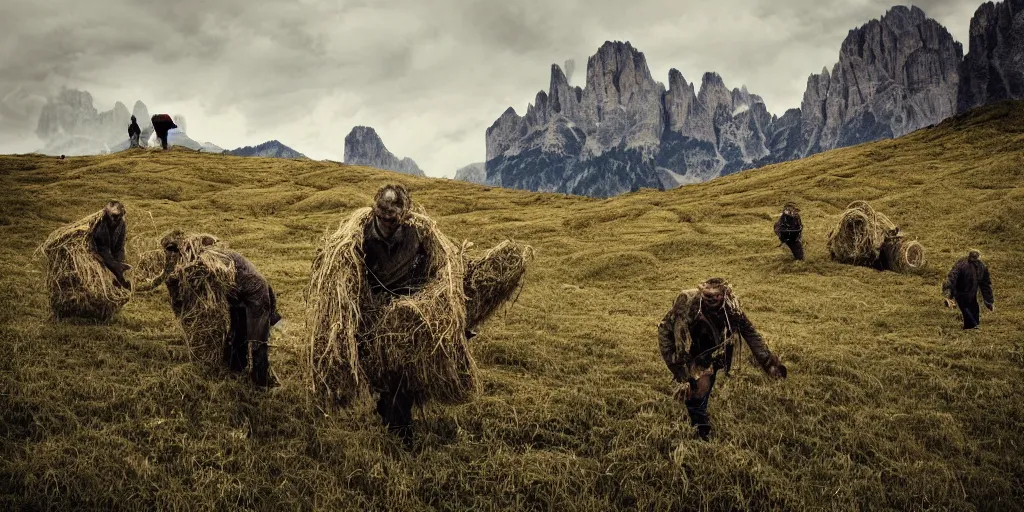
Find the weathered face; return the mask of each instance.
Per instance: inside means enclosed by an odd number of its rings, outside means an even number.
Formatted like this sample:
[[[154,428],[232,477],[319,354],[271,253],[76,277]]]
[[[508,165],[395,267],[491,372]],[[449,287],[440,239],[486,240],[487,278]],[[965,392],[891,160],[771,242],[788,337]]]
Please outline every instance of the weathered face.
[[[702,298],[705,305],[712,309],[717,309],[721,307],[724,302],[725,296],[725,292],[723,288],[719,286],[708,286],[702,293]]]
[[[402,222],[406,206],[398,195],[394,190],[388,190],[380,196],[374,207],[374,215],[377,226],[380,231],[384,236],[389,237],[396,231]]]
[[[123,206],[119,203],[109,203],[105,209],[106,210],[106,214],[113,222],[118,222],[122,220],[125,212]]]
[[[176,242],[165,242],[164,244],[166,269],[169,270],[173,268],[181,258],[181,255],[178,246]]]
[[[400,223],[396,215],[377,215],[377,221],[380,231],[386,236],[391,236],[397,229]]]

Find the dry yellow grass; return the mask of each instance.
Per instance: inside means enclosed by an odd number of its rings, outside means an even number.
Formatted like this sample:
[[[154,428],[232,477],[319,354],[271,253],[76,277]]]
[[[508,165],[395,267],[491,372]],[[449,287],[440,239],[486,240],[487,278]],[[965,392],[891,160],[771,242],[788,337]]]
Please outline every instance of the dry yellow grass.
[[[861,145],[668,192],[645,191],[605,200],[503,190],[444,180],[430,180],[329,163],[142,151],[65,160],[33,156],[0,156],[0,273],[0,508],[12,510],[309,509],[731,510],[1022,510],[1024,499],[1024,357],[1021,350],[1024,294],[1024,105],[997,105],[897,140]],[[389,179],[403,182],[449,236],[487,247],[511,237],[537,249],[517,305],[487,321],[471,344],[485,390],[478,400],[465,405],[429,407],[418,416],[419,447],[408,455],[367,409],[324,415],[309,394],[303,296],[316,241]],[[152,213],[152,221],[131,224],[130,248],[153,247],[144,241],[176,227],[216,234],[252,260],[274,285],[286,326],[272,341],[271,364],[284,385],[268,393],[188,359],[164,293],[136,296],[109,325],[49,322],[43,275],[30,253],[53,228],[97,209],[116,196],[132,211]],[[710,408],[719,436],[709,444],[693,439],[656,346],[656,325],[678,291],[716,274],[730,279],[749,315],[791,371],[787,382],[770,382],[746,362],[717,385]],[[928,248],[928,267],[919,274],[884,273],[829,261],[824,235],[854,199],[872,202]],[[939,285],[948,267],[971,246],[980,249],[994,276],[997,313],[983,312],[981,331],[962,333],[952,310],[943,308]],[[772,235],[773,217],[787,200],[801,206],[808,261],[795,263]]]

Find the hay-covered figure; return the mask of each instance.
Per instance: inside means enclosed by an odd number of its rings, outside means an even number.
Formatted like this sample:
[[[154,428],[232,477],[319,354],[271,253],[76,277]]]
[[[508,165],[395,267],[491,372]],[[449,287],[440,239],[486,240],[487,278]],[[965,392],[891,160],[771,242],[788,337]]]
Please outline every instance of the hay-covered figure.
[[[413,442],[412,409],[430,402],[457,403],[468,401],[480,388],[476,364],[466,343],[473,330],[519,289],[532,248],[505,240],[478,259],[467,261],[464,252],[468,245],[456,246],[421,209],[414,209],[408,190],[400,184],[389,184],[377,191],[372,206],[356,210],[336,231],[323,239],[314,259],[307,297],[311,335],[311,363],[314,391],[329,404],[348,408],[368,392],[377,393],[376,409],[383,423],[409,447]]]
[[[708,440],[713,430],[707,409],[711,392],[718,371],[724,369],[729,374],[735,353],[742,345],[734,335],[741,337],[750,348],[754,359],[764,372],[771,377],[785,379],[789,373],[777,356],[771,353],[763,339],[742,310],[729,284],[722,278],[712,278],[700,284],[698,288],[682,291],[658,327],[660,353],[676,381],[680,384],[674,396],[686,405],[691,424],[695,427],[699,437]]]
[[[774,224],[774,231],[781,244],[787,245],[791,251],[795,260],[804,260],[804,253],[802,235],[803,227],[799,209],[794,203],[786,203],[781,214]]]
[[[233,371],[243,372],[249,365],[249,351],[253,352],[250,378],[257,386],[269,386],[273,384],[270,373],[268,347],[271,327],[281,319],[277,309],[275,294],[268,282],[250,261],[237,252],[227,248],[211,235],[187,235],[180,231],[174,231],[161,239],[165,264],[163,272],[145,288],[152,289],[165,282],[172,308],[186,336],[186,341],[197,358],[212,361],[220,360]]]
[[[994,312],[994,298],[990,274],[987,265],[981,260],[979,251],[971,250],[967,256],[959,259],[952,267],[942,288],[948,307],[955,305],[960,309],[963,320],[963,329],[978,329],[980,322],[980,307],[978,301],[978,294],[980,290],[986,308]]]
[[[47,262],[47,284],[52,312],[56,318],[81,317],[105,321],[109,319],[129,301],[131,296],[131,284],[123,274],[132,267],[125,263],[125,245],[127,234],[124,206],[118,201],[110,201],[102,210],[58,229],[51,233],[40,249]]]

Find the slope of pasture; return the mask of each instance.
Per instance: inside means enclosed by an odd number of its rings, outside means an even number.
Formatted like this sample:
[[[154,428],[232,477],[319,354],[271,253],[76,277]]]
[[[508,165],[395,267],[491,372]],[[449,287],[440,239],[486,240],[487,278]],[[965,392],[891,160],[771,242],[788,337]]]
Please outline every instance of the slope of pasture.
[[[644,191],[606,200],[496,189],[447,180],[418,178],[333,163],[198,154],[179,149],[60,160],[36,156],[0,156],[0,419],[0,508],[11,510],[301,509],[442,510],[778,509],[783,510],[1021,510],[1024,497],[1024,358],[1021,349],[1024,294],[1024,104],[1001,103],[895,140],[862,145],[666,192]],[[483,396],[463,406],[431,406],[417,413],[417,448],[409,454],[380,425],[369,404],[351,411],[322,411],[309,396],[303,292],[317,239],[389,180],[401,181],[453,239],[471,239],[479,251],[509,237],[534,245],[538,254],[517,303],[482,327],[472,344],[484,381]],[[267,393],[253,389],[247,379],[188,360],[164,291],[137,295],[110,324],[50,321],[39,259],[32,252],[53,228],[99,209],[111,197],[124,201],[128,211],[130,264],[166,230],[177,227],[213,233],[250,258],[277,289],[285,326],[272,340],[271,365],[283,385]],[[709,443],[694,439],[657,349],[656,326],[677,292],[713,275],[729,278],[755,325],[789,368],[789,380],[771,382],[744,358],[729,378],[721,375],[710,405],[718,435]],[[825,235],[849,201],[866,199],[925,245],[929,266],[921,275],[902,275],[831,263],[824,246]],[[981,331],[962,332],[954,312],[941,306],[940,283],[952,262],[973,246],[981,250],[995,281],[996,313],[983,312]],[[802,207],[808,261],[794,262],[771,234],[774,215],[791,199]]]

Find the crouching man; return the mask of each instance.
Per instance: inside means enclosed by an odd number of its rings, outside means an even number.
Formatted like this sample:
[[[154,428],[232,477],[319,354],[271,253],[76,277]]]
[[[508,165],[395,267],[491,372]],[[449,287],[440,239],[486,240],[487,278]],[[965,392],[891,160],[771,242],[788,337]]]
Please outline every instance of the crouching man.
[[[276,297],[269,283],[249,260],[237,252],[223,247],[216,247],[217,240],[209,235],[187,236],[179,230],[163,237],[161,244],[164,250],[165,266],[163,273],[146,288],[153,289],[165,280],[173,312],[180,320],[192,306],[185,297],[184,285],[176,271],[179,267],[198,263],[200,252],[209,251],[218,259],[233,269],[233,280],[227,283],[226,303],[231,325],[224,341],[224,364],[234,371],[244,371],[249,365],[249,351],[251,343],[252,356],[251,379],[256,385],[267,387],[273,384],[269,369],[268,345],[271,327],[281,319],[277,309]]]

